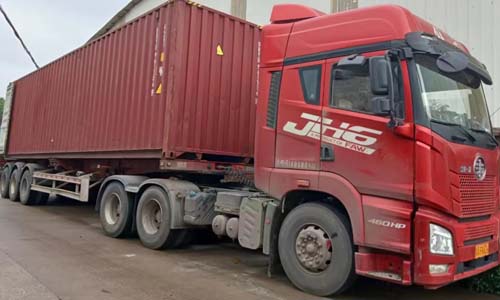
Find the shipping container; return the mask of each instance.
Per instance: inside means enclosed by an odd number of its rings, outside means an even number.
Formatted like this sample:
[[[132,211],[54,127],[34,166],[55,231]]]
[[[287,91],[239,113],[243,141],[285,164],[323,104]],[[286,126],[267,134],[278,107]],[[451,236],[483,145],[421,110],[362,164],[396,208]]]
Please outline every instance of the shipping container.
[[[220,156],[247,160],[253,156],[258,50],[260,30],[258,26],[217,11],[189,2],[177,0],[169,2],[34,72],[14,82],[14,91],[6,153],[9,158],[162,158]]]

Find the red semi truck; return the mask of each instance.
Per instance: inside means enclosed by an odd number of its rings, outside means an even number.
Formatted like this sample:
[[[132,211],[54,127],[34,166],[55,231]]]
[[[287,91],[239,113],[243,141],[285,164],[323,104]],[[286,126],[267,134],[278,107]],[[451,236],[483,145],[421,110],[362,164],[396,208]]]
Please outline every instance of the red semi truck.
[[[191,2],[171,1],[31,74],[13,83],[8,91],[10,110],[2,124],[7,162],[1,176],[1,195],[26,205],[45,204],[49,193],[89,202],[95,198],[104,233],[116,238],[136,232],[144,245],[152,249],[175,248],[188,242],[193,229],[208,228],[220,236],[228,236],[246,248],[258,250],[269,256],[270,274],[280,265],[295,286],[316,296],[342,293],[359,274],[404,285],[415,284],[435,288],[481,273],[499,265],[499,150],[492,131],[482,84],[493,84],[485,66],[471,56],[465,47],[442,31],[399,6],[380,6],[327,15],[301,5],[275,5],[270,24],[262,28]]]

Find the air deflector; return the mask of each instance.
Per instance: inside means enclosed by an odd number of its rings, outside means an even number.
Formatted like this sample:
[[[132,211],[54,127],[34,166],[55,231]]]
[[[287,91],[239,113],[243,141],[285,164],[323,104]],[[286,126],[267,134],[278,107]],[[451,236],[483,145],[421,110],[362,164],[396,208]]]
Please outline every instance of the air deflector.
[[[274,24],[279,23],[288,23],[321,16],[325,15],[325,13],[314,9],[307,6],[296,4],[279,4],[274,6],[272,12],[270,21]]]

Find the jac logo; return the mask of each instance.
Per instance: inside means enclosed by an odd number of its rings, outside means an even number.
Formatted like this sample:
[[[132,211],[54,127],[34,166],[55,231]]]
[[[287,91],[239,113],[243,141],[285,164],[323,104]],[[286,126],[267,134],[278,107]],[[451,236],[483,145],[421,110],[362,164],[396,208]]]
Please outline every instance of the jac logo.
[[[366,135],[363,133],[380,136],[383,132],[360,126],[352,126],[348,123],[342,122],[338,128],[331,126],[334,120],[307,113],[302,113],[301,118],[309,121],[302,128],[298,128],[297,123],[290,121],[286,123],[283,129],[286,132],[300,136],[308,137],[351,150],[369,155],[373,154],[376,150],[367,146],[373,146],[377,141],[376,137]]]
[[[400,230],[406,228],[406,224],[394,222],[387,220],[375,219],[372,219],[368,220],[368,222],[374,225],[388,228],[392,228]]]

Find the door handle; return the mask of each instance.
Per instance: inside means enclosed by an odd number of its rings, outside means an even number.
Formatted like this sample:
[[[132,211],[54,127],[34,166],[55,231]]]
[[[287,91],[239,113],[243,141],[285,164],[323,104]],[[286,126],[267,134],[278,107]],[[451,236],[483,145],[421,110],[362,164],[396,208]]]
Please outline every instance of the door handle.
[[[320,160],[323,161],[333,161],[335,160],[335,156],[333,146],[329,144],[322,144],[321,147]]]

